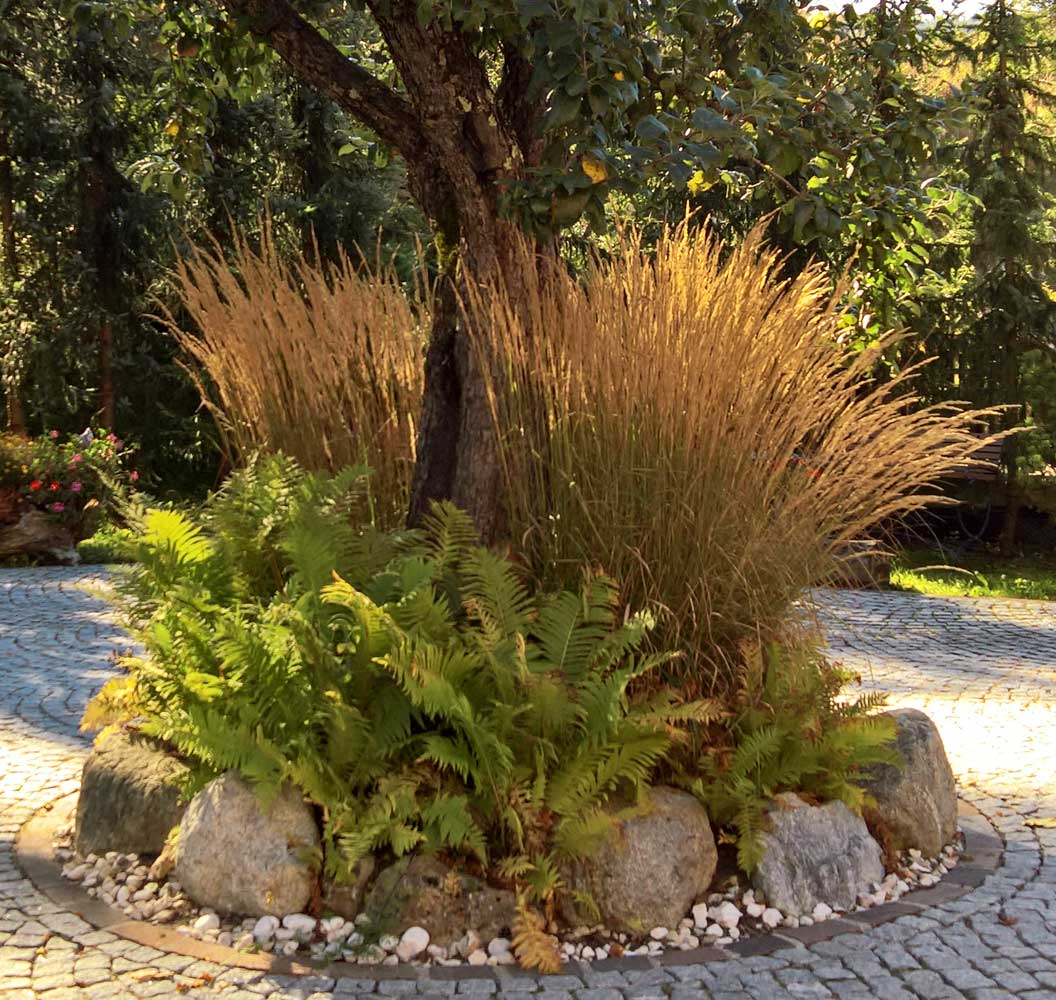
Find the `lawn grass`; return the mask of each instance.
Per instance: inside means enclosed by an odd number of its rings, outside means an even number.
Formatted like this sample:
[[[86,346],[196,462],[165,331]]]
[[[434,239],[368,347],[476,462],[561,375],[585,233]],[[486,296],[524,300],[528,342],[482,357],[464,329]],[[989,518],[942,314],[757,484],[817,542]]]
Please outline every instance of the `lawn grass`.
[[[895,588],[935,596],[1008,597],[1056,601],[1056,556],[1037,553],[1018,556],[1005,556],[989,551],[945,551],[933,549],[906,549],[897,554],[891,573],[891,583]],[[924,569],[932,566],[948,567],[941,569]]]

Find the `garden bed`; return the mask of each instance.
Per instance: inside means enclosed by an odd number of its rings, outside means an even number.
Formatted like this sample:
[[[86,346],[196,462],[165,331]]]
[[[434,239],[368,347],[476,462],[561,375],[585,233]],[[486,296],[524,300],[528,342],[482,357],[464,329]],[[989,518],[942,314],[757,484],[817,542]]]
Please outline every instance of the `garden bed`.
[[[76,805],[76,796],[70,796],[44,808],[21,828],[15,852],[20,866],[39,890],[65,911],[76,913],[93,926],[125,939],[163,951],[231,966],[289,975],[325,975],[362,980],[405,978],[444,980],[518,976],[546,985],[553,977],[538,976],[503,966],[469,967],[466,963],[451,967],[419,963],[373,964],[359,962],[312,960],[310,950],[298,953],[293,959],[264,950],[242,951],[218,943],[219,934],[198,936],[127,915],[63,876],[62,867],[69,862],[56,857],[56,845],[64,839],[60,831],[69,828]],[[985,816],[968,803],[960,801],[958,823],[963,832],[963,848],[957,867],[937,886],[912,890],[897,901],[851,911],[808,926],[777,928],[768,934],[747,934],[725,946],[702,945],[698,948],[670,948],[651,955],[625,955],[593,961],[595,970],[640,971],[659,966],[721,962],[740,955],[761,955],[846,934],[859,934],[871,927],[964,897],[1001,866],[1003,840]],[[562,975],[583,976],[581,963],[570,958]]]
[[[516,965],[509,937],[500,935],[487,940],[471,927],[453,948],[433,946],[425,928],[403,928],[401,933],[380,933],[364,915],[350,921],[335,915],[318,919],[304,913],[244,918],[197,906],[175,880],[159,875],[157,869],[138,855],[110,853],[79,858],[72,849],[73,826],[68,823],[57,830],[52,845],[53,858],[62,863],[63,878],[81,885],[88,896],[118,909],[130,918],[170,927],[177,933],[249,953],[269,953],[300,961],[322,962],[341,961],[358,965],[394,965],[402,961],[441,966]],[[644,934],[613,932],[600,925],[571,928],[558,934],[561,954],[565,962],[639,956],[658,958],[665,953],[693,951],[703,946],[723,947],[778,930],[807,928],[879,908],[912,895],[915,890],[933,888],[958,865],[965,846],[960,834],[937,858],[927,859],[917,849],[899,855],[899,868],[886,872],[881,882],[871,884],[852,911],[845,912],[819,902],[810,915],[794,916],[771,907],[742,881],[733,879],[729,889],[713,892],[692,907],[676,928],[657,927]]]

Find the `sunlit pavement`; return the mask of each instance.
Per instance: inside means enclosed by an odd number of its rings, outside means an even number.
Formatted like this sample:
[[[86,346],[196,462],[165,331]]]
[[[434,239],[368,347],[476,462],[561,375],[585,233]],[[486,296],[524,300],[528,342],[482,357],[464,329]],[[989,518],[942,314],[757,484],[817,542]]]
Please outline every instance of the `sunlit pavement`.
[[[820,595],[834,656],[861,672],[864,685],[890,691],[892,704],[919,706],[936,719],[964,795],[989,817],[1005,838],[1004,862],[997,872],[967,896],[859,933],[767,955],[710,964],[635,971],[599,971],[498,985],[488,981],[298,979],[236,969],[143,947],[93,928],[49,901],[19,874],[12,848],[19,827],[43,805],[75,789],[87,742],[76,730],[83,703],[112,669],[111,657],[121,640],[100,602],[79,589],[99,576],[84,570],[0,570],[0,999],[5,1000],[101,1000],[113,997],[221,997],[238,1000],[413,994],[481,997],[490,992],[552,1000],[620,1000],[625,997],[760,1000],[775,998],[877,997],[886,1000],[1056,998],[1056,830],[1044,824],[1056,816],[1056,606],[1032,602],[929,598],[893,593],[832,592]]]

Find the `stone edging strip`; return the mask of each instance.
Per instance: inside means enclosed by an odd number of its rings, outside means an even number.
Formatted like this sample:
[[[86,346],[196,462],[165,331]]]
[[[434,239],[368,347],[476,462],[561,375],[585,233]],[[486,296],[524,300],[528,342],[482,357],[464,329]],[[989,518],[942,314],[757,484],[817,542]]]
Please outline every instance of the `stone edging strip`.
[[[569,962],[561,974],[543,975],[510,967],[367,965],[344,963],[312,964],[266,953],[249,953],[181,934],[165,926],[130,919],[122,912],[90,896],[78,884],[63,877],[60,863],[51,856],[55,832],[68,821],[76,803],[76,792],[43,806],[20,830],[15,845],[16,862],[33,885],[57,905],[83,919],[93,927],[144,946],[221,965],[287,976],[325,976],[372,982],[383,980],[459,981],[484,979],[507,984],[527,978],[553,988],[561,980],[572,976],[580,986],[591,971],[646,971],[657,968],[708,964],[740,957],[767,955],[786,948],[809,945],[841,935],[864,933],[870,928],[961,898],[978,886],[1001,865],[1005,843],[986,817],[969,803],[959,799],[959,823],[966,840],[960,863],[931,888],[915,890],[899,900],[801,928],[780,928],[769,934],[744,938],[722,948],[706,946],[684,951],[670,950],[657,957],[635,956],[611,958],[589,963]]]

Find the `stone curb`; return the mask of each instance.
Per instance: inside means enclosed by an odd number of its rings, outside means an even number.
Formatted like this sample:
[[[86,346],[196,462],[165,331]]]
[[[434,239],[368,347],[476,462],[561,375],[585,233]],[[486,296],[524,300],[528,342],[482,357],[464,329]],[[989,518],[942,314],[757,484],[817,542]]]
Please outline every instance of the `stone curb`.
[[[873,927],[907,916],[920,915],[929,909],[964,897],[1000,867],[1005,843],[986,817],[969,803],[959,799],[959,822],[966,841],[961,863],[932,888],[915,890],[902,899],[802,928],[780,928],[769,934],[743,938],[723,948],[707,946],[685,951],[669,950],[657,957],[635,956],[607,959],[592,963],[568,962],[561,974],[545,975],[510,967],[363,965],[340,962],[313,964],[264,953],[248,953],[181,934],[161,925],[129,919],[124,913],[88,895],[79,885],[66,879],[51,852],[55,832],[69,818],[76,803],[76,792],[48,803],[21,827],[15,843],[15,860],[27,878],[54,903],[98,929],[143,946],[220,965],[286,976],[322,976],[368,982],[406,980],[425,982],[487,980],[509,988],[526,980],[546,988],[564,988],[570,977],[588,986],[591,972],[642,973],[657,969],[721,963],[740,957],[763,956],[785,949],[802,947],[847,934],[863,934]]]

